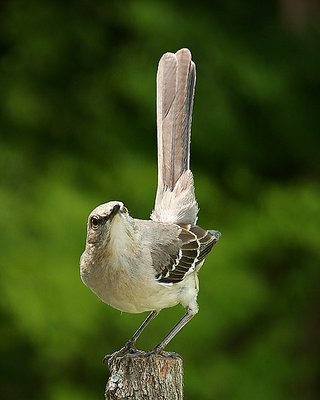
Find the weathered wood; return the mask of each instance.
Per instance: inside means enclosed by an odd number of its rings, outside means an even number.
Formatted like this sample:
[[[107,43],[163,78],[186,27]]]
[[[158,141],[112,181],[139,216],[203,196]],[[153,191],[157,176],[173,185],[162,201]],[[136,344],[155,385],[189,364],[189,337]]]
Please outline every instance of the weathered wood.
[[[127,354],[123,356],[118,356],[110,359],[108,365],[110,372],[110,376],[106,386],[105,395],[106,400],[182,400],[183,398],[183,364],[182,359],[178,354],[163,352],[158,355],[148,355],[142,351],[134,354]]]

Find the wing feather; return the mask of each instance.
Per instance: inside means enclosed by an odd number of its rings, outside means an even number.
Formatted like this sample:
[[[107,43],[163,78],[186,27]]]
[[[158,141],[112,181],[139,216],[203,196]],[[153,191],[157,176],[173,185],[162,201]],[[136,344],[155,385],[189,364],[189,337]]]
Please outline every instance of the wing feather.
[[[217,234],[216,231],[208,231],[196,226],[192,226],[188,228],[181,227],[181,231],[179,235],[180,245],[179,250],[167,257],[168,262],[162,265],[159,270],[159,266],[155,266],[158,272],[156,275],[156,280],[160,283],[167,284],[181,282],[187,274],[195,270],[197,266],[202,262],[211,250],[214,245],[219,239],[220,235]]]

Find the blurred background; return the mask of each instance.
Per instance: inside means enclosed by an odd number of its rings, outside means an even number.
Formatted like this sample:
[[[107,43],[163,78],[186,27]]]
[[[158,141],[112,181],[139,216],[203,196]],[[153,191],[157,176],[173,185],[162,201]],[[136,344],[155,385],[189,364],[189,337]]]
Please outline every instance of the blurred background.
[[[105,305],[82,284],[79,277],[79,258],[84,248],[87,216],[96,205],[111,200],[123,200],[134,217],[148,218],[153,206],[156,187],[155,77],[158,60],[164,52],[189,47],[197,66],[197,83],[193,121],[192,162],[200,208],[199,225],[222,231],[222,239],[208,258],[200,274],[199,314],[168,346],[185,358],[185,399],[205,399],[314,400],[319,398],[319,381],[316,368],[319,361],[320,196],[319,177],[320,3],[314,0],[235,1],[157,1],[53,0],[39,1],[3,0],[0,6],[0,247],[0,346],[1,352],[0,399],[92,400],[102,398],[108,371],[102,363],[103,356],[121,347],[146,316],[123,314]],[[181,306],[162,312],[139,340],[139,348],[149,349],[156,345],[183,314]]]

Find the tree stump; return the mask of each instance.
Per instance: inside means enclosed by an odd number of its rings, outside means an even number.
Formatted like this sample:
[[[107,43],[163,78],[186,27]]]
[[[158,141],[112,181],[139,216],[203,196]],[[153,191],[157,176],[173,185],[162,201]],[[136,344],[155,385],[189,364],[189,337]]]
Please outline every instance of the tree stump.
[[[111,358],[108,363],[110,374],[106,387],[105,394],[105,400],[111,400],[183,400],[183,364],[182,359],[178,354],[163,352],[157,355],[150,355],[139,351],[137,353]]]

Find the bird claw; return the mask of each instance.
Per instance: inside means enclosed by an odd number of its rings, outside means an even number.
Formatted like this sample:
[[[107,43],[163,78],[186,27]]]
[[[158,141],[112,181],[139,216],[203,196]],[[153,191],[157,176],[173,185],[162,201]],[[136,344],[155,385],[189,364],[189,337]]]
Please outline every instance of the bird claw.
[[[138,352],[133,343],[129,341],[119,350],[111,354],[109,354],[105,355],[103,359],[103,363],[108,364],[108,365],[114,360],[119,357],[122,357],[127,354],[133,354],[137,352]]]
[[[157,346],[153,349],[145,353],[145,356],[161,356],[165,358],[182,358],[179,354],[174,352],[170,352],[164,351],[162,347],[158,346]]]
[[[158,346],[155,347],[155,348],[145,353],[146,356],[153,356],[157,355],[161,354],[159,355],[164,355],[164,353],[166,352],[162,351],[162,348]]]

